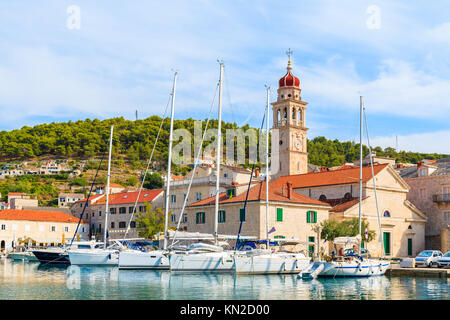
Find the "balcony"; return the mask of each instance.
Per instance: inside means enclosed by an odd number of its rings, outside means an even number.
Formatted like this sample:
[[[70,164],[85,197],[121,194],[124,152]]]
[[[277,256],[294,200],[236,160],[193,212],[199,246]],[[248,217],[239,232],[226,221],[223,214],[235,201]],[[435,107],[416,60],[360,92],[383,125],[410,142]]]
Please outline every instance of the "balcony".
[[[437,194],[433,195],[433,202],[449,202],[450,204],[450,194]]]

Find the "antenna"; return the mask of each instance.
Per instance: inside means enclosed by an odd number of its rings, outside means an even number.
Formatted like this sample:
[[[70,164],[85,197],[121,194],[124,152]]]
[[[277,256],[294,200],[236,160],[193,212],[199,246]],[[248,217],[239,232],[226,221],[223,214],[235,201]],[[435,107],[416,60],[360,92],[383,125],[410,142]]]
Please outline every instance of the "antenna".
[[[137,121],[138,119],[138,111],[136,108],[135,115]]]

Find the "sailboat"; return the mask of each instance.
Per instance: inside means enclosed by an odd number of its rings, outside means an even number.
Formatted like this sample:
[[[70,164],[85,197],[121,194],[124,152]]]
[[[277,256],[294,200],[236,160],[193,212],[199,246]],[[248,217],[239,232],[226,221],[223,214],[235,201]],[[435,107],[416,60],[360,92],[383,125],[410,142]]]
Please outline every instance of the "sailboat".
[[[69,258],[70,264],[75,265],[94,265],[117,266],[118,262],[118,254],[122,246],[119,241],[108,247],[107,242],[107,227],[109,211],[110,175],[113,132],[114,126],[111,126],[109,153],[108,168],[106,192],[105,218],[104,239],[103,246],[99,245],[89,249],[71,248],[67,251]]]
[[[247,251],[245,254],[239,254],[234,257],[235,263],[234,271],[238,274],[271,274],[296,273],[308,267],[311,259],[307,257],[301,252],[297,253],[293,252],[284,252],[280,247],[280,251],[274,252],[270,249],[269,228],[268,224],[269,220],[269,159],[268,155],[269,149],[269,116],[270,94],[270,87],[267,88],[266,121],[266,175],[265,179],[266,203],[266,249],[259,249]],[[290,239],[290,241],[281,244],[288,245],[304,244],[298,240]]]
[[[367,277],[384,275],[386,271],[390,266],[390,262],[385,260],[365,258],[354,253],[331,258],[328,262],[320,261],[313,262],[304,272],[299,273],[299,277],[306,279],[318,277]],[[337,245],[346,246],[344,245],[361,247],[361,223],[362,209],[361,205],[362,199],[362,152],[363,120],[363,97],[360,95],[360,161],[359,165],[360,169],[359,188],[359,232],[357,236],[353,237],[342,237],[336,238],[333,242]],[[373,164],[371,152],[369,143],[370,161],[374,183],[374,190],[378,217],[379,219],[378,204],[376,193],[376,185],[373,170]],[[367,121],[366,122],[367,137],[368,136]]]
[[[221,155],[222,151],[221,146],[221,121],[223,74],[224,62],[219,62],[220,66],[219,87],[218,125],[217,134],[216,169],[216,192],[215,203],[214,226],[214,244],[202,243],[194,243],[188,246],[185,251],[177,251],[170,254],[170,270],[175,271],[215,272],[232,272],[234,269],[234,252],[225,250],[221,244],[226,245],[226,242],[219,242],[218,227],[219,194],[220,182],[220,171]]]
[[[161,269],[165,270],[169,269],[169,259],[167,247],[168,239],[168,224],[169,204],[170,182],[170,177],[172,157],[173,128],[175,99],[176,87],[176,83],[178,72],[175,72],[174,77],[172,93],[170,130],[169,139],[169,143],[168,162],[166,182],[165,203],[165,217],[164,240],[164,245],[162,250],[146,251],[132,250],[128,249],[120,251],[118,255],[118,265],[119,269]]]

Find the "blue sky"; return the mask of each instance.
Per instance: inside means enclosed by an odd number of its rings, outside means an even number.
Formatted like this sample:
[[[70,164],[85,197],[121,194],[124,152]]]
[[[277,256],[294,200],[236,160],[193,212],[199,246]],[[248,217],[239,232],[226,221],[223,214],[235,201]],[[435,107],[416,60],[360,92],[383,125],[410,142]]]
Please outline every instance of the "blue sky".
[[[121,116],[133,120],[136,108],[140,118],[155,114],[161,115],[167,102],[173,76],[172,69],[179,70],[176,103],[176,118],[206,118],[217,81],[219,71],[218,58],[225,62],[223,120],[259,127],[265,103],[265,84],[271,86],[274,100],[278,79],[284,75],[287,61],[285,50],[293,49],[293,72],[301,79],[302,98],[309,103],[306,118],[310,138],[321,135],[331,139],[359,140],[359,95],[364,95],[372,145],[395,146],[395,136],[398,136],[399,149],[411,151],[450,153],[450,9],[446,1],[434,1],[432,7],[425,1],[299,1],[164,1],[90,1],[86,0],[32,1],[0,1],[0,130],[10,130],[45,122]],[[72,15],[67,9],[74,4],[80,9],[80,29],[70,29],[67,24]]]

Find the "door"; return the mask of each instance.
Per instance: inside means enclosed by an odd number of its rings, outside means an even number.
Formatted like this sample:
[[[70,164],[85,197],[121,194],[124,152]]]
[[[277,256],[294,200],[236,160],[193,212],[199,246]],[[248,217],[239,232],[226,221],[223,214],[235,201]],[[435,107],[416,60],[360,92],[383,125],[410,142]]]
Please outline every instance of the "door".
[[[309,253],[310,257],[313,257],[315,250],[315,246],[313,245],[309,245]],[[308,241],[311,242],[315,242],[315,238],[313,237],[308,237]]]
[[[388,232],[384,232],[383,235],[384,250],[385,255],[389,255],[391,254],[390,249],[391,234]]]
[[[412,256],[413,255],[412,252],[413,251],[412,248],[412,238],[408,238],[408,248],[407,246],[408,252],[408,256]]]

